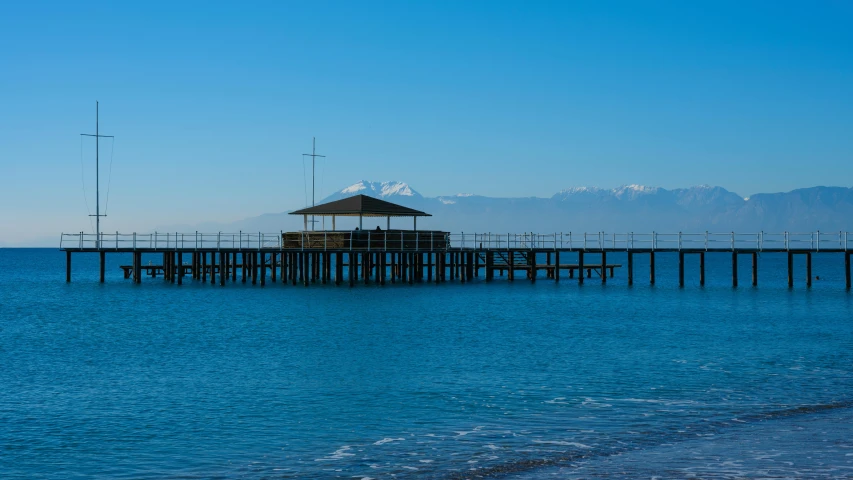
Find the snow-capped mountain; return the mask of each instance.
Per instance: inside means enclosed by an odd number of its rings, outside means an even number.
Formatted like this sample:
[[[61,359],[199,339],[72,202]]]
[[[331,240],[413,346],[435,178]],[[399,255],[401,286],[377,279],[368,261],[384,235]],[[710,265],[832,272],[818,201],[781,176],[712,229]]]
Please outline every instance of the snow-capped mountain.
[[[424,197],[404,182],[383,182],[361,181],[336,192],[318,203],[323,203],[359,194],[364,194],[428,212],[434,216],[418,220],[418,228],[431,228],[457,232],[621,232],[696,232],[763,231],[770,232],[793,231],[853,231],[853,188],[837,187],[815,187],[795,190],[790,192],[752,195],[746,199],[721,187],[704,185],[670,190],[658,187],[626,185],[610,189],[591,187],[574,187],[563,190],[548,198],[534,197],[512,198],[489,197],[468,193],[435,197]],[[283,213],[264,215],[217,228],[208,225],[207,230],[275,231],[302,228],[302,220]],[[405,227],[409,220],[399,219],[393,221]]]
[[[397,181],[375,182],[362,180],[354,184],[344,188],[329,196],[322,200],[321,203],[340,199],[355,195],[362,194],[384,199],[389,199],[389,197],[413,197],[422,198],[421,194],[412,189],[407,183]]]

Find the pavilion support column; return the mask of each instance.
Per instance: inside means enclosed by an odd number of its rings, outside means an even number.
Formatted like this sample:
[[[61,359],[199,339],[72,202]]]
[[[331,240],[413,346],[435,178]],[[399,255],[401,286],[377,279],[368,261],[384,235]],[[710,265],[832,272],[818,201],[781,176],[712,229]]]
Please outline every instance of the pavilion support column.
[[[290,252],[290,273],[291,283],[294,287],[297,283],[298,279],[298,275],[301,268],[300,266],[299,255],[297,252]]]
[[[379,281],[380,285],[385,286],[386,262],[386,254],[387,253],[383,252],[379,254],[378,268],[379,266]]]
[[[302,256],[302,271],[303,273],[302,277],[303,285],[307,287],[310,285],[310,278],[311,274],[310,265],[310,252],[305,252],[301,254]]]
[[[334,285],[340,285],[343,275],[343,252],[337,252],[334,254],[335,258],[335,272]]]
[[[412,253],[408,253],[408,265],[409,265],[407,277],[408,277],[408,284],[413,284],[414,276],[414,254]]]
[[[704,286],[705,284],[705,253],[700,251],[700,286]]]
[[[355,275],[354,270],[355,266],[354,257],[354,253],[351,251],[347,253],[348,261],[348,268],[349,286],[353,288],[355,281]]]
[[[433,256],[431,252],[428,252],[426,255],[427,259],[426,260],[427,281],[428,283],[432,282],[433,276]]]

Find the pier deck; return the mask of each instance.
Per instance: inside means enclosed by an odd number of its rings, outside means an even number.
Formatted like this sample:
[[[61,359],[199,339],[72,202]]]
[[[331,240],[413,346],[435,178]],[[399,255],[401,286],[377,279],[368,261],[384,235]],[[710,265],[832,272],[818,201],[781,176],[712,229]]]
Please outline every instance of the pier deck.
[[[581,283],[595,273],[604,283],[622,264],[607,263],[607,253],[627,253],[628,284],[634,284],[634,255],[649,255],[649,283],[656,283],[655,256],[662,254],[678,255],[679,285],[684,285],[685,255],[699,255],[700,285],[705,283],[705,253],[724,252],[732,255],[732,286],[738,286],[738,259],[745,255],[751,258],[752,286],[758,283],[758,254],[763,253],[785,253],[788,258],[788,286],[794,285],[794,256],[806,257],[806,286],[812,286],[812,255],[822,253],[843,253],[846,287],[851,288],[851,258],[853,239],[847,232],[824,233],[690,234],[455,234],[440,232],[385,231],[359,231],[357,236],[348,232],[296,232],[272,234],[202,234],[158,233],[142,235],[132,234],[63,234],[59,248],[66,253],[66,280],[71,281],[72,253],[97,253],[100,257],[100,279],[104,282],[105,254],[132,253],[132,265],[121,265],[125,277],[140,282],[143,275],[162,276],[169,281],[181,283],[186,276],[225,285],[226,280],[236,281],[238,270],[242,281],[265,284],[268,274],[273,283],[278,276],[286,283],[343,282],[410,283],[426,281],[440,283],[449,280],[470,281],[481,276],[490,282],[497,273],[513,281],[518,271],[534,282],[542,271],[545,277],[559,281],[563,272],[576,279]],[[142,265],[142,254],[162,254],[163,262],[158,265]],[[577,254],[577,263],[560,263],[560,254]]]

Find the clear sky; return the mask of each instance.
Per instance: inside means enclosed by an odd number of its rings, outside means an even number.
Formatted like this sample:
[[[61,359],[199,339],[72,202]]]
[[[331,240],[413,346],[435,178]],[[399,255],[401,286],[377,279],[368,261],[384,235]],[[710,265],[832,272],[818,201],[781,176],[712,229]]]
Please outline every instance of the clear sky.
[[[632,183],[674,188],[700,184],[720,185],[743,195],[818,185],[853,186],[853,3],[846,1],[806,2],[662,2],[506,2],[496,1],[367,2],[13,2],[4,4],[0,23],[0,242],[90,229],[81,185],[81,133],[94,133],[94,100],[101,101],[101,133],[116,135],[108,216],[102,230],[145,231],[159,225],[231,220],[301,207],[305,202],[301,154],[310,151],[312,135],[327,158],[317,197],[360,180],[402,180],[427,196],[470,192],[493,196],[547,196],[570,186],[612,187]],[[88,139],[82,145],[89,210],[94,211],[94,145]],[[110,142],[101,145],[103,191],[107,185]]]

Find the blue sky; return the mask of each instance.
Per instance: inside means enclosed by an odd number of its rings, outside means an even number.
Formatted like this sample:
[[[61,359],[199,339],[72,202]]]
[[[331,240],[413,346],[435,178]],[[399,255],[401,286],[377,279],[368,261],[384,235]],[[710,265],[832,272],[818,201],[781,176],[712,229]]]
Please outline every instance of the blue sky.
[[[101,101],[101,133],[116,135],[109,215],[102,230],[142,231],[166,224],[232,220],[304,205],[302,154],[310,150],[312,135],[327,158],[317,196],[361,180],[404,180],[426,196],[467,192],[496,196],[548,196],[567,186],[615,186],[636,183],[672,188],[701,184],[720,185],[743,195],[818,185],[853,186],[853,2],[448,2],[181,2],[17,2],[5,5],[0,20],[0,242],[89,229],[82,189],[80,133],[94,130],[94,100]],[[83,143],[89,210],[94,210],[94,145]],[[102,188],[106,190],[110,143],[102,144]]]

